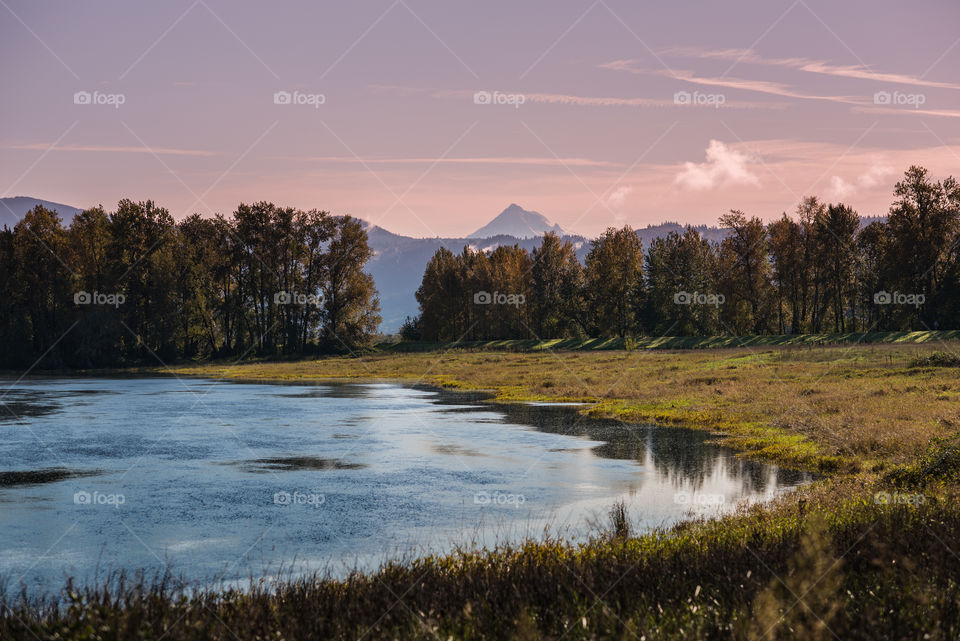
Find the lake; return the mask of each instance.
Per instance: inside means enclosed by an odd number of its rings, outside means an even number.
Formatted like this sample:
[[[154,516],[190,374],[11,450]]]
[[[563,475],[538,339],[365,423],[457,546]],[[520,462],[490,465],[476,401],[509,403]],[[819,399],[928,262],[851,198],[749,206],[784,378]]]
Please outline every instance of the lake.
[[[13,588],[23,582],[31,593],[58,590],[70,575],[85,583],[117,569],[159,571],[167,566],[190,583],[234,582],[319,571],[340,574],[354,567],[371,570],[384,560],[449,550],[458,545],[489,545],[552,533],[577,538],[596,533],[612,503],[623,498],[636,528],[667,526],[690,516],[720,514],[746,501],[764,500],[811,480],[807,474],[735,458],[733,451],[712,443],[708,434],[683,429],[646,426],[585,418],[573,407],[558,405],[493,405],[478,394],[455,394],[396,384],[255,384],[203,379],[148,378],[7,380],[0,395],[0,581]]]

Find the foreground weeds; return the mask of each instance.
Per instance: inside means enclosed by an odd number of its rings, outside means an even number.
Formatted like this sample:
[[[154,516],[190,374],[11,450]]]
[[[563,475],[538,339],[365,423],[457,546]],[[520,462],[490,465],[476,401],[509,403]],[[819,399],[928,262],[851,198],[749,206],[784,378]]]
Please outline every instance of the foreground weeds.
[[[812,491],[808,508],[792,500],[771,508],[758,508],[720,520],[690,523],[669,531],[629,538],[611,533],[578,547],[554,540],[385,565],[376,574],[355,574],[343,580],[304,579],[270,589],[261,586],[187,596],[168,581],[149,584],[114,581],[97,589],[67,589],[65,605],[8,600],[0,620],[0,639],[167,639],[171,641],[247,639],[623,639],[956,639],[960,634],[960,559],[951,549],[960,538],[960,508],[946,493],[911,502],[878,502],[872,493],[840,505],[821,504]]]

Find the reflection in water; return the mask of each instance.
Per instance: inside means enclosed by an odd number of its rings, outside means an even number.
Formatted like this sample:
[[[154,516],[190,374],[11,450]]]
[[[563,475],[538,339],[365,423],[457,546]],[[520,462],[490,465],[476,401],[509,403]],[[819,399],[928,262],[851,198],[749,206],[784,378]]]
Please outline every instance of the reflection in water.
[[[676,487],[682,487],[699,491],[713,479],[720,477],[742,482],[747,493],[766,493],[769,488],[782,485],[791,486],[810,481],[812,477],[807,473],[780,468],[759,462],[735,458],[732,450],[717,445],[712,434],[682,428],[629,424],[613,419],[601,419],[585,416],[579,412],[580,406],[536,404],[498,405],[504,412],[503,422],[530,425],[541,431],[568,436],[578,437],[602,442],[591,450],[600,457],[640,462],[647,469],[656,470],[660,478]],[[475,402],[479,397],[474,393],[469,398]],[[465,407],[451,411],[468,411]]]
[[[308,456],[290,456],[283,457],[264,458],[237,462],[251,471],[270,471],[275,470],[286,471],[309,470],[338,470],[361,469],[366,465],[347,462],[340,459],[323,458]]]
[[[690,515],[710,515],[735,508],[742,500],[762,500],[809,479],[806,475],[736,458],[734,452],[711,442],[711,435],[682,429],[632,425],[584,417],[575,407],[488,404],[484,394],[443,393],[391,384],[298,385],[155,378],[36,380],[14,383],[3,402],[17,417],[0,425],[0,581],[21,576],[31,589],[58,588],[65,574],[88,581],[98,569],[157,569],[168,562],[188,579],[268,577],[280,567],[304,572],[337,564],[368,569],[388,557],[443,551],[464,543],[488,544],[542,534],[545,527],[574,538],[589,533],[588,524],[622,497],[627,500],[632,521],[641,529],[669,525]],[[698,493],[712,500],[705,505],[697,501]]]
[[[0,471],[0,487],[26,486],[47,483],[52,483],[69,479],[96,475],[100,472],[94,471],[70,470],[62,468],[50,468],[39,470],[7,471]]]

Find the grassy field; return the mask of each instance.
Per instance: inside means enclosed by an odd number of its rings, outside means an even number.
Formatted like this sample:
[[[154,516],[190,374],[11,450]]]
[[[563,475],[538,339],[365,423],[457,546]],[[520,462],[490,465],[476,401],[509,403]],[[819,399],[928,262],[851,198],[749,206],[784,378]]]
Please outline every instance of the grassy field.
[[[463,389],[490,389],[496,400],[589,400],[588,414],[716,431],[724,441],[750,456],[821,472],[822,479],[794,495],[720,519],[685,523],[668,531],[634,534],[613,524],[585,546],[550,540],[494,550],[466,550],[446,556],[385,565],[377,574],[356,574],[345,580],[302,580],[279,587],[185,595],[165,583],[135,581],[70,592],[68,607],[12,602],[0,615],[0,638],[77,639],[480,639],[960,639],[960,356],[960,342],[670,350],[509,352],[465,350],[372,353],[361,357],[243,364],[211,364],[160,370],[168,374],[283,381],[390,379]]]
[[[882,343],[897,344],[915,344],[938,343],[960,340],[960,331],[933,331],[807,334],[742,336],[713,336],[709,337],[689,336],[570,339],[535,339],[480,341],[464,341],[454,344],[445,343],[409,342],[381,343],[376,347],[382,351],[402,352],[443,351],[451,348],[514,351],[543,351],[547,350],[578,351],[652,349],[695,349],[739,347],[806,346]]]

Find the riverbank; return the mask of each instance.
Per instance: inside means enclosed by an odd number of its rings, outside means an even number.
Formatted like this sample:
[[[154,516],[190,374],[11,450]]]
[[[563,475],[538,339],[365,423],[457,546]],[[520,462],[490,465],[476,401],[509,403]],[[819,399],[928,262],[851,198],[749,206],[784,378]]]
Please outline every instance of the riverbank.
[[[807,503],[791,500],[717,520],[689,523],[669,531],[634,536],[613,530],[578,548],[557,540],[387,564],[374,574],[354,574],[345,580],[302,580],[287,584],[254,583],[249,590],[226,589],[187,595],[171,579],[140,582],[133,576],[100,589],[68,589],[69,605],[19,604],[0,613],[0,638],[53,640],[162,638],[170,640],[351,639],[858,639],[868,640],[955,639],[960,629],[959,559],[951,548],[960,537],[960,514],[955,493],[899,493],[880,503],[867,486],[849,481],[826,494],[823,488],[805,494]]]
[[[388,342],[377,344],[377,350],[402,353],[429,351],[445,351],[452,348],[474,350],[507,351],[600,351],[646,349],[674,350],[685,349],[706,349],[748,347],[774,347],[884,344],[908,345],[913,344],[930,344],[960,340],[960,330],[931,330],[925,331],[824,333],[740,336],[680,336],[567,339],[524,339],[477,341],[461,341],[454,343],[416,342]]]
[[[354,575],[345,580],[320,580],[181,598],[171,585],[76,592],[72,609],[44,613],[34,604],[0,614],[0,638],[78,639],[85,638],[246,639],[270,638],[539,639],[643,638],[648,639],[851,639],[956,638],[960,632],[960,583],[958,482],[960,478],[958,344],[667,351],[515,353],[460,351],[398,354],[394,353],[278,363],[212,364],[150,371],[180,376],[199,375],[244,380],[306,381],[392,379],[452,388],[491,390],[495,401],[541,400],[589,402],[584,412],[635,422],[652,422],[721,431],[723,440],[749,456],[821,472],[826,478],[775,503],[743,509],[739,514],[633,536],[618,521],[583,547],[550,540],[490,551],[467,550],[447,556],[386,564],[378,573]]]
[[[491,390],[494,402],[539,401],[584,402],[587,414],[637,423],[663,424],[712,431],[728,445],[748,456],[795,468],[825,473],[884,472],[893,466],[908,463],[930,446],[931,440],[954,435],[960,414],[955,408],[960,396],[958,369],[960,342],[938,342],[932,345],[866,345],[815,347],[742,348],[672,351],[571,352],[553,351],[531,353],[448,350],[444,352],[374,353],[358,357],[236,364],[213,363],[184,367],[150,369],[144,372],[254,380],[301,381],[391,379],[456,389]]]

